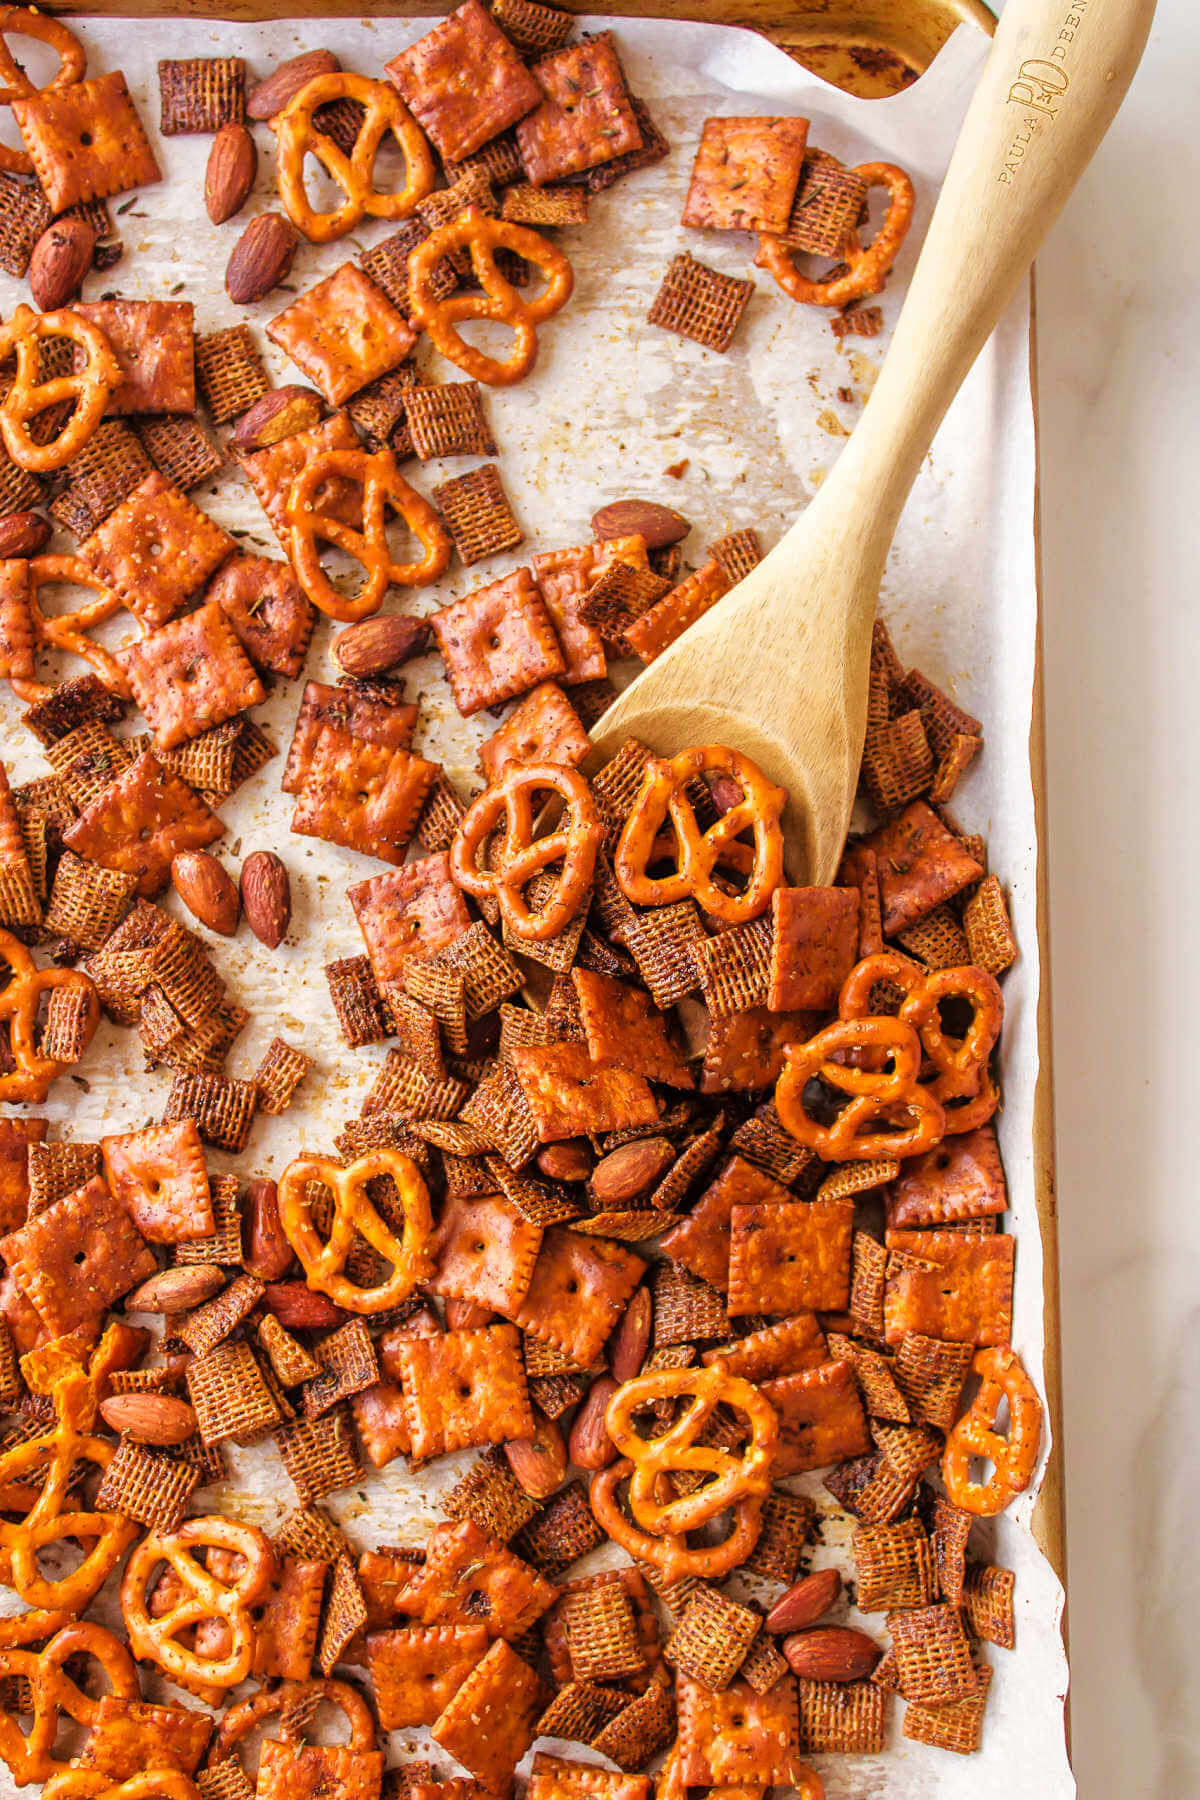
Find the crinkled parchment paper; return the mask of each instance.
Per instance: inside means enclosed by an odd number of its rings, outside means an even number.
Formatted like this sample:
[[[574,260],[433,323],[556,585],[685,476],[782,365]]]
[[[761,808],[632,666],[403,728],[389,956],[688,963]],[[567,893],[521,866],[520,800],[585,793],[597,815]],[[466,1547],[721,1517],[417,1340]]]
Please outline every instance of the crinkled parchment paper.
[[[612,20],[630,78],[673,145],[670,158],[596,198],[588,227],[560,234],[578,275],[571,306],[543,328],[534,377],[486,396],[505,482],[532,551],[579,543],[598,504],[633,493],[666,499],[694,520],[691,560],[719,533],[752,523],[770,545],[825,476],[862,409],[986,45],[963,27],[916,86],[892,99],[859,102],[821,83],[760,37],[728,27]],[[901,652],[985,721],[986,750],[955,798],[955,813],[988,836],[992,866],[1010,886],[1022,959],[1006,980],[1005,1107],[999,1122],[1018,1241],[1015,1341],[1036,1380],[1042,1363],[1042,1267],[1031,1148],[1037,1060],[1036,837],[1029,751],[1036,634],[1034,524],[1035,456],[1027,302],[1012,306],[951,409],[901,523],[887,572],[883,604]],[[917,180],[917,223],[884,298],[885,335],[835,343],[825,311],[795,306],[751,265],[753,241],[740,235],[684,233],[678,221],[700,123],[709,113],[808,115],[811,141],[850,161],[894,158]],[[220,849],[232,865],[254,848],[279,849],[291,869],[296,914],[288,944],[272,956],[242,934],[213,944],[214,962],[254,1018],[228,1059],[231,1073],[248,1074],[276,1031],[314,1054],[318,1067],[285,1117],[257,1120],[242,1171],[276,1175],[302,1146],[323,1149],[369,1088],[384,1048],[348,1052],[336,1031],[321,966],[362,949],[344,887],[383,865],[288,832],[291,803],[278,793],[279,760],[222,809],[229,829]],[[816,1758],[831,1799],[887,1795],[900,1800],[1058,1800],[1074,1791],[1063,1738],[1062,1587],[1029,1532],[1032,1490],[1002,1519],[976,1527],[975,1551],[1017,1571],[1018,1652],[987,1651],[996,1669],[981,1754],[966,1760],[904,1741],[895,1706],[889,1751],[879,1759]],[[137,193],[119,219],[127,256],[85,294],[191,298],[201,332],[244,318],[222,292],[223,266],[247,215],[273,205],[268,133],[259,128],[261,180],[246,212],[224,228],[210,227],[200,202],[208,138],[158,140],[166,181]],[[420,20],[310,20],[242,26],[179,18],[85,22],[92,72],[122,66],[149,129],[157,136],[156,58],[242,53],[257,74],[298,50],[326,44],[369,75],[423,30]],[[60,1081],[44,1111],[85,1139],[151,1122],[160,1115],[170,1075],[143,1072],[137,1035],[103,1027],[79,1079]],[[643,324],[669,256],[686,247],[706,262],[759,283],[732,351],[724,358]],[[420,1540],[439,1516],[436,1501],[469,1457],[446,1459],[414,1478],[400,1463],[331,1502],[361,1545]],[[419,744],[466,787],[482,725],[457,718],[435,657],[411,666],[409,690],[423,701]],[[295,1498],[270,1446],[231,1453],[235,1482],[198,1501],[272,1527]],[[193,498],[253,548],[278,551],[254,500],[233,471]],[[389,229],[373,222],[337,245],[301,247],[290,282],[300,292]],[[401,604],[425,612],[494,578],[519,560],[509,556],[462,571]],[[7,692],[0,703],[0,735],[16,781],[44,771]],[[258,715],[285,749],[300,687],[282,683]],[[309,655],[308,675],[331,678],[324,621]],[[421,491],[469,462],[407,468]],[[829,1528],[817,1564],[845,1554],[845,1528]],[[287,299],[276,293],[247,316],[260,327]],[[23,289],[0,280],[0,309],[7,315]],[[291,379],[281,356],[260,338],[277,379]],[[420,352],[440,379],[457,378],[425,345]],[[833,1510],[816,1476],[799,1483]],[[424,1734],[404,1734],[393,1747],[403,1755]],[[787,645],[772,648],[786,681]]]

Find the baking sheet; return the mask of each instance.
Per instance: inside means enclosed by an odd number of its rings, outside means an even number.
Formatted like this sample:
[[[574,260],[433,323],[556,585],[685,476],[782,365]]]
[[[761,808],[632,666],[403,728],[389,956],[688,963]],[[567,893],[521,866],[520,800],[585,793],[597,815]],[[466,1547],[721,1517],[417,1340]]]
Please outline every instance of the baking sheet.
[[[892,99],[861,102],[827,86],[757,35],[726,27],[617,18],[612,24],[630,78],[672,144],[670,159],[596,198],[588,227],[560,234],[578,276],[570,309],[542,328],[538,370],[524,385],[486,394],[506,486],[533,552],[581,542],[597,505],[635,492],[670,501],[695,522],[689,560],[722,531],[754,524],[770,546],[827,473],[870,391],[958,124],[987,47],[979,32],[960,28],[918,84]],[[1036,640],[1034,523],[1035,447],[1026,298],[1011,307],[947,417],[900,524],[882,602],[900,651],[985,722],[987,749],[956,795],[955,814],[988,835],[991,865],[1009,886],[1022,959],[1006,979],[1002,1140],[1018,1246],[1014,1340],[1036,1380],[1043,1358],[1042,1268],[1032,1143],[1038,1057],[1037,848],[1029,749]],[[824,310],[794,307],[752,263],[752,239],[682,231],[678,221],[699,128],[706,115],[799,112],[813,120],[809,140],[850,161],[890,157],[909,169],[917,184],[917,223],[883,300],[884,336],[835,343]],[[314,1054],[318,1067],[284,1118],[257,1119],[242,1173],[277,1174],[301,1148],[327,1148],[342,1120],[359,1109],[385,1048],[348,1052],[337,1037],[321,966],[363,948],[343,889],[381,864],[288,832],[291,803],[278,793],[279,760],[221,810],[229,829],[219,849],[231,865],[255,848],[279,848],[291,870],[295,911],[289,943],[271,956],[248,937],[214,941],[213,958],[233,993],[254,1017],[228,1059],[231,1074],[248,1074],[276,1032]],[[873,1796],[1057,1800],[1074,1792],[1062,1731],[1067,1672],[1061,1637],[1062,1587],[1029,1531],[1037,1484],[1003,1518],[977,1526],[973,1550],[1017,1571],[1017,1654],[984,1649],[995,1668],[982,1753],[966,1760],[903,1740],[897,1704],[883,1758],[815,1758],[831,1800]],[[260,183],[242,216],[214,229],[200,206],[208,138],[155,139],[167,181],[138,193],[119,219],[126,259],[84,294],[191,298],[201,332],[247,317],[261,325],[287,302],[276,293],[255,309],[231,307],[220,274],[248,214],[273,205],[267,133],[259,129]],[[369,75],[425,28],[420,20],[313,20],[241,25],[178,19],[99,20],[83,25],[92,73],[122,66],[148,128],[157,126],[156,58],[242,53],[258,75],[297,50],[324,44]],[[41,1110],[82,1138],[148,1124],[160,1115],[170,1074],[143,1072],[137,1035],[103,1026],[77,1077],[61,1081]],[[754,275],[758,285],[733,349],[725,358],[643,325],[668,257],[683,248],[729,273]],[[420,1540],[439,1516],[436,1503],[472,1453],[437,1463],[415,1479],[397,1465],[329,1503],[360,1545]],[[492,723],[458,719],[434,657],[409,666],[409,691],[424,702],[417,747],[442,760],[462,788],[472,785],[475,745]],[[235,1482],[199,1501],[273,1528],[294,1498],[271,1448],[231,1452]],[[233,472],[192,496],[253,549],[278,550],[254,499]],[[334,246],[301,246],[289,284],[301,292],[390,229],[371,223]],[[510,555],[450,575],[401,605],[426,613],[516,565]],[[0,700],[0,739],[15,782],[45,771],[7,691]],[[257,715],[286,749],[299,684],[281,684]],[[320,624],[305,673],[330,680],[329,625]],[[415,469],[420,490],[472,464],[456,459]],[[846,1530],[830,1524],[814,1566],[844,1557]],[[260,346],[280,381],[296,375],[259,331]],[[0,278],[0,312],[24,296],[24,285]],[[458,375],[424,346],[421,353],[438,379]],[[403,1733],[393,1750],[419,1753],[423,1733]],[[796,1482],[836,1512],[816,1476]],[[211,1151],[214,1172],[235,1165]],[[0,1770],[0,1795],[16,1791]]]

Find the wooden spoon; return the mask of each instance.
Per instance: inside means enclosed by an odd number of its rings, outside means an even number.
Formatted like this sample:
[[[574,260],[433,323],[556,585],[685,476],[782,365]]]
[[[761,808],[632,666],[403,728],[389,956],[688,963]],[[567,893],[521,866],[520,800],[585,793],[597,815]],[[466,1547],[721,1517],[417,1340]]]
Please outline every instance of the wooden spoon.
[[[755,570],[643,672],[605,713],[591,735],[609,755],[631,734],[665,756],[698,744],[721,743],[744,751],[790,793],[785,821],[793,876],[818,885],[833,880],[848,827],[865,732],[871,629],[887,553],[910,488],[951,400],[1032,262],[1036,251],[1111,122],[1141,57],[1155,7],[1149,0],[1006,0],[985,68],[961,131],[882,370],[862,418],[828,479],[793,527]]]

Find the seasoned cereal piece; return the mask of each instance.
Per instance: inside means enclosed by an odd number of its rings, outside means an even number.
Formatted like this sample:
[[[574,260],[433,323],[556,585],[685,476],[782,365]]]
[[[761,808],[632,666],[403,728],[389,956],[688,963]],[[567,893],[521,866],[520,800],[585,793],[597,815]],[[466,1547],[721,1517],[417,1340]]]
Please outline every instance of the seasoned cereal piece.
[[[893,1641],[900,1690],[906,1699],[930,1705],[946,1704],[978,1691],[976,1673],[958,1609],[947,1605],[929,1605],[912,1610],[888,1612],[887,1625]]]
[[[74,310],[100,329],[117,359],[123,380],[110,396],[106,410],[109,415],[192,413],[195,407],[193,304],[188,301],[145,301],[118,299],[76,303]]]
[[[683,1055],[669,1035],[666,1018],[652,1005],[648,997],[639,990],[603,974],[576,967],[571,973],[590,1059],[598,1065],[617,1067],[673,1087],[688,1088],[695,1083]]]
[[[48,87],[12,101],[13,114],[53,214],[57,215],[82,202],[105,198],[161,180],[160,169],[129,95],[124,75],[117,71],[61,88]]]
[[[729,349],[755,285],[751,280],[730,276],[704,265],[685,252],[672,258],[660,289],[647,316],[647,322],[678,335],[692,339],[707,348],[723,353]]]
[[[546,1232],[534,1268],[532,1279],[515,1323],[529,1335],[555,1346],[582,1368],[591,1366],[620,1318],[629,1297],[645,1271],[646,1263],[627,1248],[600,1238],[586,1238],[556,1225]]]
[[[412,955],[427,956],[451,944],[472,924],[463,899],[450,874],[447,854],[427,857],[353,886],[347,890],[378,982],[385,983],[402,979],[406,960]]]
[[[783,887],[772,895],[772,939],[770,987],[767,1005],[774,1011],[809,1009],[822,1011],[834,1009],[842,983],[857,960],[859,904],[853,889],[834,887],[802,888]]]
[[[127,497],[80,548],[79,560],[86,570],[114,592],[147,628],[164,625],[215,571],[234,547],[233,538],[155,470]]]
[[[198,609],[151,632],[117,653],[117,659],[126,673],[139,708],[150,723],[157,748],[169,751],[265,699],[265,690],[223,609],[213,600]]]
[[[587,1133],[655,1123],[660,1109],[644,1077],[627,1070],[595,1064],[585,1044],[569,1042],[555,1045],[518,1047],[513,1053],[513,1069],[534,1115],[539,1143],[549,1143]]]
[[[200,396],[214,423],[227,423],[246,410],[268,390],[270,383],[249,326],[245,322],[196,337],[194,345],[195,377]]]
[[[338,407],[372,381],[396,367],[410,354],[417,334],[372,280],[351,262],[346,262],[267,323],[267,334],[319,389],[331,406]]]
[[[537,188],[642,148],[642,135],[610,32],[603,33],[546,55],[533,65],[532,73],[542,97],[540,105],[517,124],[517,141],[528,179]]]
[[[225,465],[224,453],[205,429],[192,417],[155,416],[141,419],[136,426],[137,436],[151,462],[175,486],[186,492],[218,474]]]
[[[572,1673],[575,1679],[589,1681],[629,1679],[644,1672],[645,1667],[632,1600],[620,1582],[574,1585],[562,1596],[551,1619],[563,1631]]]
[[[886,1691],[870,1679],[847,1682],[831,1682],[802,1679],[798,1682],[799,1734],[801,1749],[807,1753],[839,1753],[845,1755],[877,1755],[883,1752],[885,1744]]]
[[[711,1586],[700,1584],[663,1649],[664,1658],[681,1674],[715,1693],[726,1688],[737,1673],[761,1627],[761,1616]]]
[[[428,1248],[436,1269],[425,1285],[436,1295],[469,1302],[512,1318],[517,1314],[529,1288],[543,1235],[541,1227],[523,1217],[509,1200],[492,1193],[478,1199],[448,1198]]]
[[[815,255],[840,258],[847,233],[857,225],[867,193],[866,183],[858,173],[825,152],[808,147],[804,157],[799,181],[790,209],[786,227],[779,234],[790,247]]]
[[[19,280],[26,274],[34,245],[51,222],[51,210],[39,186],[6,173],[0,173],[0,269]]]
[[[204,1152],[194,1120],[182,1120],[172,1125],[152,1126],[139,1131],[101,1139],[107,1184],[148,1242],[171,1243],[209,1236],[215,1228]]]
[[[524,533],[510,506],[496,464],[487,463],[462,475],[450,478],[433,489],[433,497],[462,562],[469,565],[502,551],[514,549],[524,541]],[[518,574],[528,580],[528,571],[522,569]],[[551,674],[561,672],[557,666],[546,671]]]
[[[110,1304],[156,1270],[154,1256],[120,1203],[109,1192],[103,1180],[94,1176],[85,1186],[53,1203],[0,1241],[0,1252],[15,1282],[52,1337],[64,1337],[76,1331],[95,1332]]]
[[[539,1676],[504,1640],[498,1638],[468,1676],[431,1728],[431,1737],[494,1791],[504,1788],[535,1737],[536,1723],[547,1697]]]
[[[871,1448],[871,1441],[852,1366],[836,1359],[814,1369],[762,1383],[762,1391],[776,1409],[779,1417],[779,1446],[772,1464],[775,1479],[864,1455]]]
[[[348,1413],[344,1407],[335,1407],[332,1411],[316,1418],[298,1418],[280,1426],[275,1435],[281,1459],[303,1505],[361,1481],[363,1470],[356,1451]]]
[[[903,1735],[910,1740],[930,1745],[962,1755],[971,1755],[981,1747],[983,1722],[993,1669],[988,1665],[976,1664],[977,1690],[954,1701],[931,1704],[911,1701],[905,1709],[902,1725]]]
[[[480,763],[488,783],[496,782],[508,764],[555,762],[578,768],[592,749],[590,740],[570,700],[556,682],[546,681],[533,688],[518,704],[501,727],[480,745]]]
[[[884,1334],[889,1344],[899,1343],[908,1331],[950,1342],[990,1346],[1009,1342],[1011,1334],[1015,1240],[1008,1235],[972,1236],[956,1231],[888,1231],[885,1242],[890,1255],[885,1303]]]
[[[893,937],[985,874],[983,866],[923,801],[915,801],[893,820],[864,840],[865,845],[876,853],[885,937]]]
[[[433,385],[421,382],[409,388],[404,395],[404,409],[413,449],[422,461],[453,455],[495,456],[497,448],[484,412],[481,391],[477,382],[463,381]]]
[[[507,221],[541,228],[586,224],[588,217],[588,196],[586,188],[570,185],[538,188],[528,183],[519,182],[504,189],[500,216]]]
[[[509,41],[478,0],[468,0],[386,64],[386,71],[444,160],[459,161],[471,155],[540,104],[541,90]]]
[[[489,1638],[484,1625],[411,1626],[369,1633],[367,1640],[367,1663],[380,1724],[385,1732],[433,1724],[488,1648]]]
[[[239,1154],[245,1149],[257,1103],[257,1091],[254,1083],[207,1072],[180,1073],[175,1076],[168,1094],[163,1123],[190,1117],[194,1119],[202,1139],[215,1147]]]
[[[183,850],[205,848],[224,832],[220,819],[178,778],[166,773],[151,752],[146,752],[101,790],[63,834],[65,844],[82,857],[137,877],[137,893],[150,898],[167,886],[172,858]]]
[[[779,233],[785,228],[799,180],[809,121],[795,117],[716,117],[705,120],[682,217],[683,225],[704,229]]]
[[[796,1579],[804,1546],[816,1535],[816,1510],[814,1502],[806,1496],[797,1495],[775,1489],[766,1498],[763,1506],[761,1531],[755,1547],[743,1566],[748,1571],[788,1585]]]
[[[791,1313],[802,1310],[838,1311],[849,1300],[853,1204],[785,1200],[733,1206],[730,1217],[729,1310],[735,1316],[747,1313]]]
[[[523,693],[541,682],[564,673],[564,661],[537,587],[527,569],[522,568],[433,614],[431,620],[458,709],[465,717]]]
[[[158,61],[158,75],[161,105],[160,130],[164,136],[184,134],[216,134],[225,123],[242,123],[245,116],[245,62],[237,56]]]
[[[507,1542],[539,1513],[539,1504],[517,1484],[502,1449],[489,1449],[475,1462],[441,1501],[441,1507],[449,1518],[471,1518],[480,1528],[501,1541]]]
[[[238,554],[228,560],[208,587],[206,597],[224,612],[254,667],[294,680],[301,674],[317,614],[300,587],[288,563],[262,556]]]
[[[862,1612],[874,1612],[928,1605],[933,1598],[934,1586],[933,1550],[928,1536],[918,1520],[912,1519],[892,1524],[861,1525],[853,1534],[852,1549],[857,1571],[857,1604]]]

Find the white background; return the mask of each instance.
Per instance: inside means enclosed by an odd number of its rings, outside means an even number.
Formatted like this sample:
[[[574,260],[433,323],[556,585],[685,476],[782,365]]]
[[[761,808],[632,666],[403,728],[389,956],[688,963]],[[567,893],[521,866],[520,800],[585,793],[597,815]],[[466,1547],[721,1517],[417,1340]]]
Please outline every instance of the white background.
[[[1124,108],[1038,262],[1037,277],[1053,987],[1062,1270],[1069,1582],[1074,1758],[1082,1800],[1200,1795],[1200,1580],[1194,1542],[1200,1447],[1200,1214],[1196,1191],[1196,1013],[1200,990],[1194,944],[1200,718],[1197,593],[1200,546],[1200,387],[1197,365],[1200,12],[1192,0],[1160,0],[1155,33]]]

